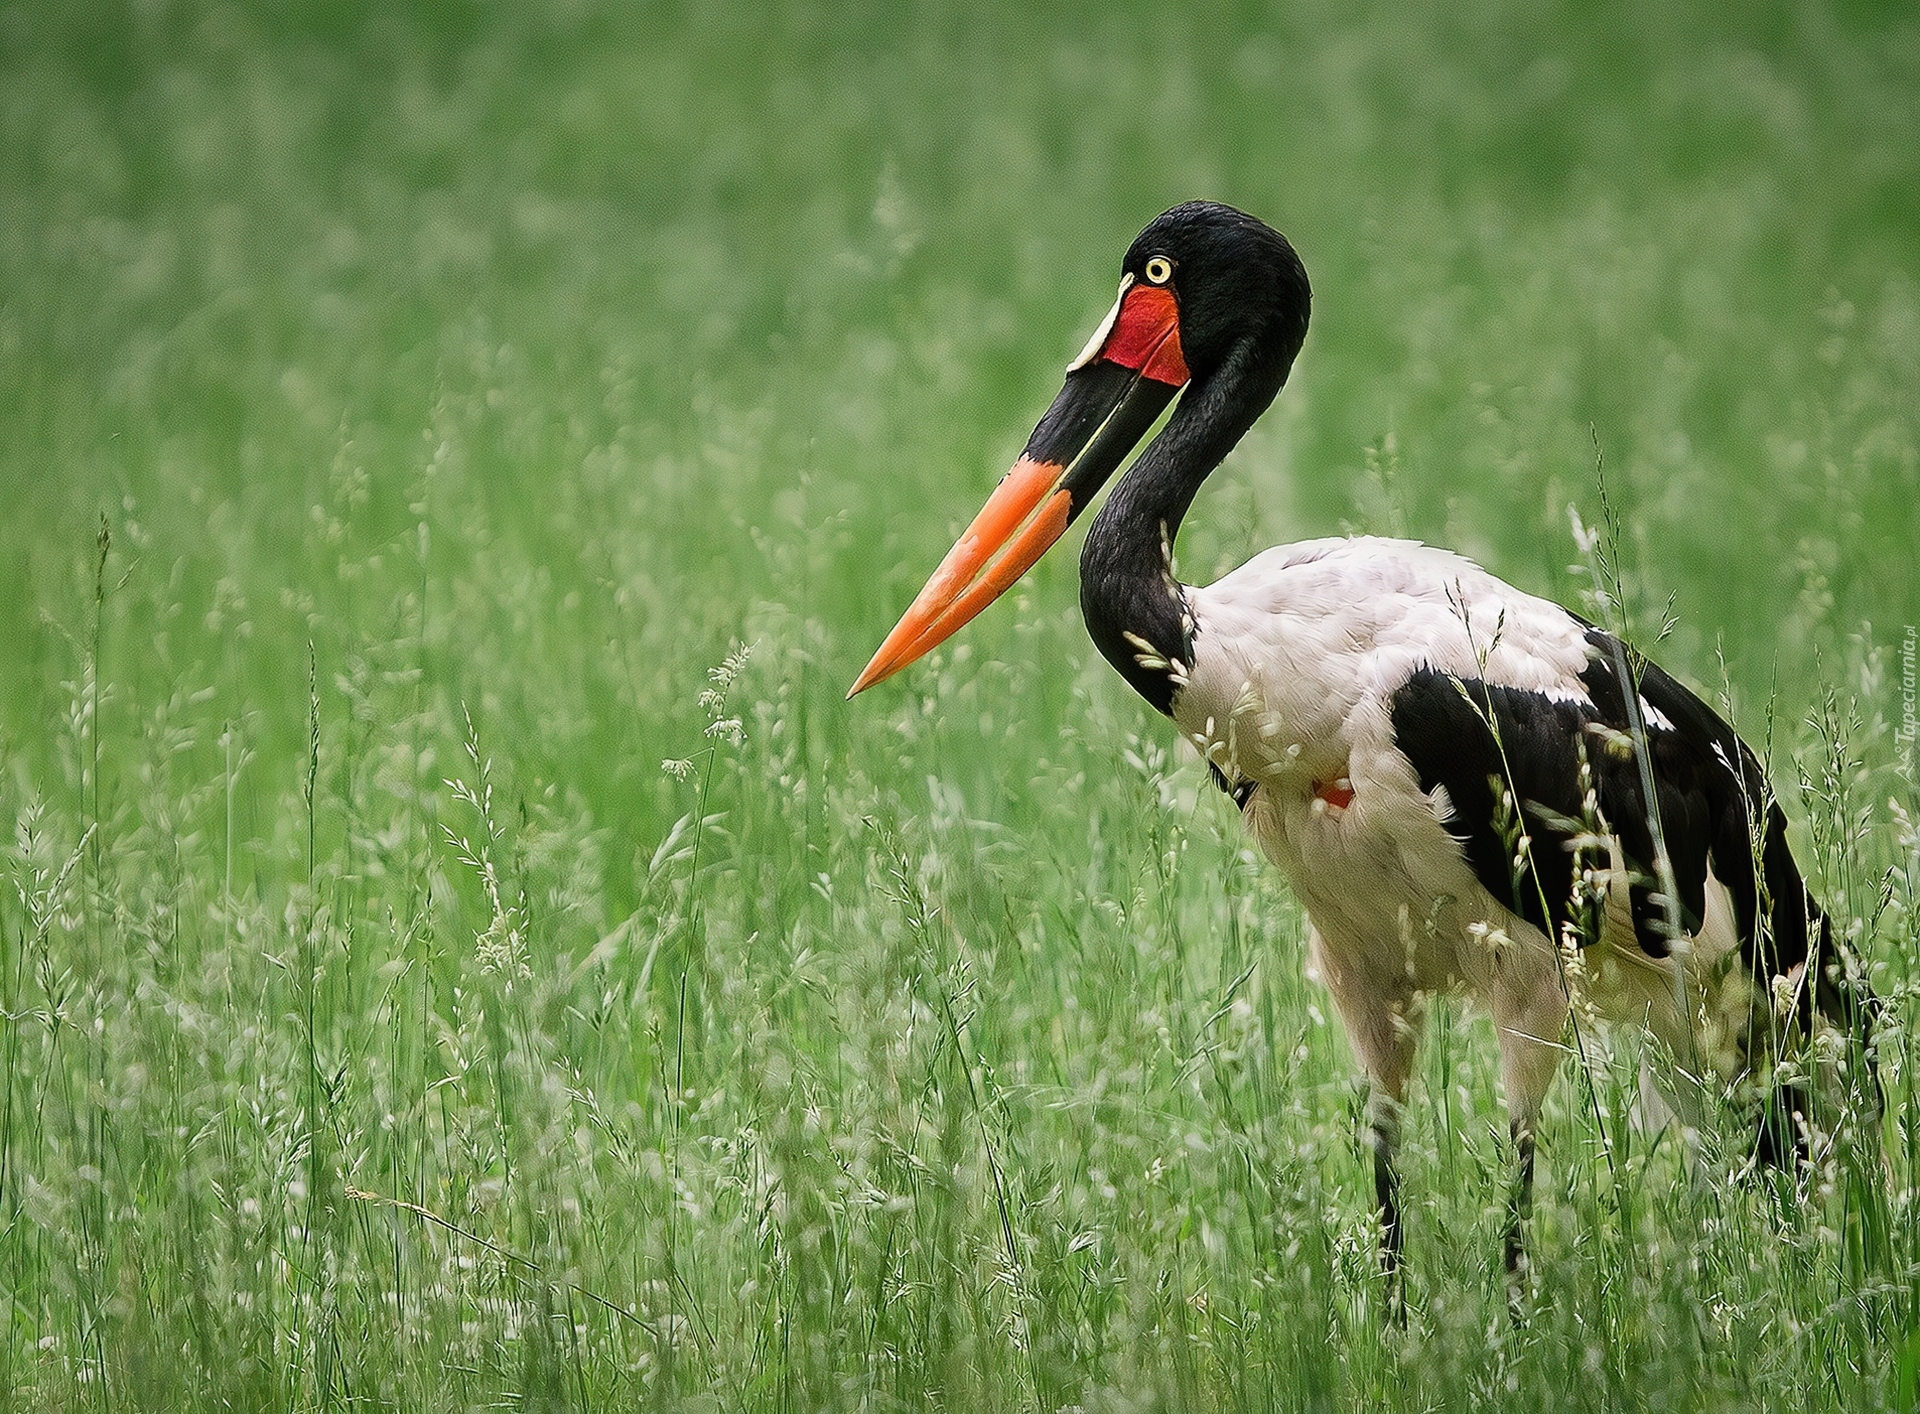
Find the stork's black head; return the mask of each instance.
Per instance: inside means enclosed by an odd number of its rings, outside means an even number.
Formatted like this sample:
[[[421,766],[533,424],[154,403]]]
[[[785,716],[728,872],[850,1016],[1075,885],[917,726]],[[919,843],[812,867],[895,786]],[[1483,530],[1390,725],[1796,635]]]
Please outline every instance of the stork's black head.
[[[1186,431],[1182,466],[1160,466],[1157,479],[1172,488],[1149,518],[1152,583],[1160,583],[1162,534],[1176,526],[1197,484],[1279,391],[1304,340],[1311,297],[1305,271],[1287,239],[1253,217],[1217,203],[1189,202],[1164,213],[1148,225],[1126,253],[1118,299],[1067,372],[1065,385],[1030,437],[1025,451],[855,682],[856,694],[922,657],[1006,590],[1063,534],[1183,388],[1192,388],[1157,445],[1165,449],[1168,436]]]
[[[1194,200],[1175,207],[1154,219],[1132,243],[1121,271],[1139,284],[1170,288],[1178,305],[1178,337],[1189,371],[1198,381],[1239,353],[1254,367],[1277,373],[1274,386],[1283,381],[1304,341],[1310,312],[1310,287],[1304,267],[1287,238],[1256,218],[1224,204]]]

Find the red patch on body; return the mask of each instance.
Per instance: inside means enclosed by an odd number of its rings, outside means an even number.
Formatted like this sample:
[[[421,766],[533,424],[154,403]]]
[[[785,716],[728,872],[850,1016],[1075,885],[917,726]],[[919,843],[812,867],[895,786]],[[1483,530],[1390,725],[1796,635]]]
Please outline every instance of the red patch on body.
[[[1147,378],[1181,387],[1191,378],[1180,346],[1177,303],[1169,290],[1152,286],[1136,286],[1127,292],[1113,329],[1099,357],[1137,371]]]
[[[1346,809],[1356,796],[1351,784],[1345,777],[1332,782],[1324,782],[1316,781],[1313,786],[1313,794],[1331,807]]]

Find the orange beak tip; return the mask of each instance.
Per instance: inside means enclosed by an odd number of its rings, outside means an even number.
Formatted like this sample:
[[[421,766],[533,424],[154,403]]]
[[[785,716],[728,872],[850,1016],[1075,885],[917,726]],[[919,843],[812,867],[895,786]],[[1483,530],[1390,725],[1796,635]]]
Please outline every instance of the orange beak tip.
[[[1021,457],[885,639],[847,693],[849,699],[910,666],[939,645],[1013,584],[1065,530],[1072,497],[1058,485],[1065,468]]]
[[[888,661],[891,655],[887,651],[888,645],[883,645],[854,681],[846,694],[846,700],[850,700],[892,676],[906,664]]]

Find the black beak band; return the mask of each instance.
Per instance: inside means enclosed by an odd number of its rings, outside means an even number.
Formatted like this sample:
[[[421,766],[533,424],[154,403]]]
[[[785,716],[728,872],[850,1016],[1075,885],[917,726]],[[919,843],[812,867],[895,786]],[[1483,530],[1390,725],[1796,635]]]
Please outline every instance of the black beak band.
[[[1069,521],[1078,516],[1179,392],[1178,387],[1101,358],[1068,373],[1064,386],[1033,432],[1023,454],[1030,459],[1067,467],[1059,485],[1071,495]]]

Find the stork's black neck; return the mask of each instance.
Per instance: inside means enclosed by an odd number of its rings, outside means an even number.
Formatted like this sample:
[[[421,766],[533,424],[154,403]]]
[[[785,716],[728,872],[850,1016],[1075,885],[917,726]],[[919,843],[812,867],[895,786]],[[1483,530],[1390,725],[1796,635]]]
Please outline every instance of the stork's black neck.
[[[1170,573],[1172,542],[1198,488],[1279,392],[1306,337],[1312,293],[1299,257],[1283,236],[1250,216],[1219,204],[1196,202],[1173,208],[1149,225],[1136,240],[1122,267],[1131,275],[1159,283],[1155,261],[1172,269],[1180,352],[1191,377],[1165,427],[1121,480],[1091,526],[1082,553],[1082,608],[1091,636],[1103,655],[1148,702],[1167,715],[1193,664],[1195,626],[1186,594]]]
[[[1273,398],[1291,362],[1291,352],[1277,371],[1252,358],[1233,358],[1186,389],[1167,424],[1121,480],[1090,526],[1081,557],[1081,605],[1088,630],[1096,646],[1124,679],[1156,709],[1171,716],[1173,698],[1192,667],[1195,628],[1185,591],[1172,574],[1172,543],[1198,489]]]

